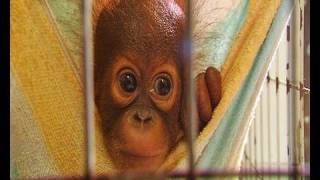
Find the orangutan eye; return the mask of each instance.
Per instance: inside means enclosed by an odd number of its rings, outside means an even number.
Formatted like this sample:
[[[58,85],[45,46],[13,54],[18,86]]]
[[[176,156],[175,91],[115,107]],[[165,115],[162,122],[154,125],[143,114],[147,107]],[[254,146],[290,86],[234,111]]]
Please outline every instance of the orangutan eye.
[[[154,86],[155,92],[161,96],[165,96],[169,94],[171,90],[172,86],[171,82],[170,77],[169,75],[160,75],[160,77],[159,75],[155,81]]]
[[[119,78],[120,85],[123,90],[127,92],[131,93],[135,91],[137,87],[137,82],[135,77],[133,73],[129,72],[124,72],[126,73],[121,74]]]

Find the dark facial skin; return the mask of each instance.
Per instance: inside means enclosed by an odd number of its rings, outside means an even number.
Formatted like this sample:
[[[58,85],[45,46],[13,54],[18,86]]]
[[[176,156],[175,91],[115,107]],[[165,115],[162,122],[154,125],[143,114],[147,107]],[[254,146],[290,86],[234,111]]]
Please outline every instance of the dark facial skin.
[[[181,8],[174,1],[166,0],[128,0],[119,2],[112,10],[108,9],[102,10],[97,21],[94,42],[95,64],[95,100],[102,122],[105,144],[112,159],[117,168],[121,170],[155,170],[162,164],[169,153],[183,135],[181,115],[181,106],[183,95],[183,88],[182,42],[184,27],[184,14]],[[197,78],[197,83],[202,84],[197,92],[201,92],[206,89],[205,93],[197,93],[197,97],[209,97],[207,104],[211,107],[199,111],[200,125],[206,124],[212,112],[220,98],[220,84],[212,90],[208,84],[220,78],[220,74],[213,70],[207,70],[205,78]],[[210,93],[218,88],[219,93]]]

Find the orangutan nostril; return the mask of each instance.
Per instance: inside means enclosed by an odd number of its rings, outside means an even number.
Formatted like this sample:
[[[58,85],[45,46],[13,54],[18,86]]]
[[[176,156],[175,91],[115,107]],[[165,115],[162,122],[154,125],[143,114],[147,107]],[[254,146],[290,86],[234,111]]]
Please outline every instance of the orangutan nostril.
[[[138,121],[142,121],[142,122],[146,123],[152,119],[152,116],[150,111],[148,110],[138,110],[134,115],[134,119]]]

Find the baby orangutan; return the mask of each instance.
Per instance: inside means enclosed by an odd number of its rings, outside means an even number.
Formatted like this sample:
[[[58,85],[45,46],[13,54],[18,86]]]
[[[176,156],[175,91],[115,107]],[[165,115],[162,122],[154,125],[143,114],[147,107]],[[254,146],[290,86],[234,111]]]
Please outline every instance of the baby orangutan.
[[[155,170],[162,164],[169,153],[183,136],[183,122],[181,118],[183,93],[184,81],[183,83],[182,44],[185,24],[184,13],[181,7],[174,0],[119,0],[109,6],[101,7],[96,19],[94,34],[95,82],[95,100],[102,122],[105,144],[112,159],[117,168],[121,170]],[[202,128],[210,118],[212,112],[219,102],[221,94],[220,74],[215,68],[208,68],[206,72],[199,75],[197,79],[197,89],[199,119]]]

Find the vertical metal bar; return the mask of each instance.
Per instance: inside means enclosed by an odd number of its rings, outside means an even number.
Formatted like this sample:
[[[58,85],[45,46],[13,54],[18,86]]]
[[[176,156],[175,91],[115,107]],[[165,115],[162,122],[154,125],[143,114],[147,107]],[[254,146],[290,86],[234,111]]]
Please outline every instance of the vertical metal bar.
[[[95,156],[94,149],[94,94],[94,90],[93,65],[92,38],[92,0],[83,0],[83,22],[84,46],[83,44],[84,52],[84,61],[85,83],[85,112],[86,128],[85,133],[86,141],[86,175],[88,179],[92,178],[94,174],[94,167],[95,163],[94,154]]]
[[[293,40],[294,46],[293,61],[293,77],[292,81],[294,85],[298,87],[303,78],[303,20],[303,9],[304,11],[303,5],[304,3],[299,0],[295,0],[294,14],[293,19]],[[293,118],[294,128],[293,132],[294,142],[294,165],[298,168],[304,166],[304,132],[303,109],[303,104],[300,95],[299,91],[293,91],[293,96],[294,96],[293,100],[294,110]],[[303,179],[301,176],[299,179]]]
[[[254,162],[252,160],[254,156],[254,132],[253,133],[254,129],[254,124],[256,120],[256,116],[255,119],[253,121],[251,125],[250,132],[249,140],[250,142],[250,147],[249,160],[248,158],[250,166],[250,171],[253,171],[254,167],[252,166],[254,166]],[[252,179],[251,176],[250,179]]]
[[[280,137],[279,128],[280,120],[279,116],[280,112],[279,109],[280,111],[279,101],[281,97],[280,96],[280,92],[278,83],[277,82],[276,95],[276,138],[276,157],[277,155],[276,161],[276,165],[277,169],[280,169]],[[279,78],[279,71],[281,71],[281,69],[279,70],[280,63],[281,59],[279,58],[280,54],[279,50],[278,48],[278,52],[276,58],[276,73],[277,81]],[[284,45],[282,43],[279,48],[282,46]],[[280,176],[276,177],[279,179],[280,179]]]
[[[261,158],[260,156],[261,161],[260,163],[260,167],[263,167],[264,163],[264,137],[263,139],[264,135],[264,128],[263,124],[264,124],[263,122],[265,121],[264,117],[265,111],[265,107],[263,106],[264,102],[263,103],[264,99],[265,98],[261,98],[260,107],[260,149],[261,153],[260,154]],[[265,97],[265,89],[263,89],[262,93],[261,91],[261,96]]]
[[[291,146],[290,148],[291,141],[290,136],[291,138],[291,118],[291,103],[290,105],[291,99],[291,95],[290,91],[287,91],[287,110],[288,114],[287,119],[287,145],[286,143],[287,149],[288,166],[288,169],[290,165],[291,167],[291,160],[290,156]],[[289,68],[290,54],[290,47],[291,41],[290,41],[288,46],[289,54],[288,52],[287,65],[287,79],[288,77],[290,78]]]
[[[250,171],[252,167],[251,166],[250,160],[251,158],[250,159],[251,155],[251,146],[252,148],[251,142],[252,132],[252,128],[249,129],[247,144],[247,151],[245,155],[246,160],[247,164],[246,162],[246,167],[248,170],[249,171]],[[256,119],[255,115],[253,121],[255,121],[255,117]]]
[[[254,127],[253,132],[254,137],[253,135],[254,152],[253,157],[252,155],[254,161],[254,163],[253,161],[254,165],[253,169],[256,169],[257,165],[257,127],[256,122],[257,124],[257,117],[253,123],[253,129]]]
[[[270,144],[271,146],[271,141],[270,134],[271,136],[270,127],[270,121],[271,117],[270,112],[271,114],[270,107],[270,100],[271,92],[270,94],[271,90],[270,92],[271,86],[270,88],[270,83],[267,83],[267,109],[268,119],[267,124],[268,134],[267,132],[268,138],[268,151],[267,149],[268,153],[268,162],[267,162],[269,170],[271,167],[271,149]]]
[[[260,121],[261,117],[260,119],[261,110],[260,108],[256,109],[259,111],[257,111],[259,115],[260,116],[256,116],[255,127],[255,146],[256,150],[255,148],[256,154],[255,158],[256,160],[256,166],[255,168],[259,167],[261,161],[260,157],[261,152],[260,145],[261,141],[260,143],[260,130],[261,124],[260,126]]]
[[[263,132],[263,153],[262,151],[263,157],[263,167],[266,168],[268,167],[268,143],[269,139],[268,124],[269,119],[268,108],[268,86],[267,79],[264,83],[263,88],[263,96],[266,98],[264,98],[262,106],[264,110],[263,111],[263,126],[262,124]],[[267,179],[269,178],[264,178]]]
[[[293,120],[294,116],[293,115],[294,111],[293,106],[293,92],[291,89],[288,94],[288,130],[288,154],[289,166],[293,167],[294,163],[294,135],[293,133],[294,129]],[[293,76],[292,74],[293,64],[293,56],[292,58],[293,50],[292,52],[293,41],[291,40],[290,42],[288,52],[289,50],[288,57],[289,55],[288,62],[288,72],[287,70],[288,75],[287,75],[290,80],[292,80]],[[292,15],[289,22],[290,27],[294,27],[292,25]],[[290,28],[290,34],[292,37],[292,33],[291,33],[293,28]],[[294,178],[289,178],[292,179]]]
[[[195,124],[196,116],[195,109],[196,111],[196,101],[194,83],[192,79],[191,73],[192,41],[192,23],[191,2],[190,0],[186,0],[185,9],[185,22],[186,24],[185,28],[184,41],[184,49],[183,53],[184,57],[185,77],[186,92],[185,97],[186,101],[183,105],[185,110],[186,110],[184,119],[186,123],[185,124],[185,129],[187,141],[189,156],[189,174],[188,179],[192,180],[195,179],[194,172],[194,143],[196,136],[196,128]]]
[[[286,84],[281,82],[286,82],[287,78],[287,68],[289,67],[287,62],[289,57],[288,55],[289,49],[289,44],[292,42],[287,40],[290,35],[290,28],[286,30],[281,39],[281,45],[279,48],[279,64],[278,68],[279,74],[278,76],[281,83],[280,83],[278,95],[279,97],[279,117],[278,115],[279,123],[279,151],[278,149],[279,157],[279,164],[280,168],[285,168],[284,165],[288,165],[287,147],[288,137],[287,138],[288,132],[288,116],[289,112],[287,108],[288,104],[287,98],[288,99],[287,88]],[[286,24],[288,28],[290,25]]]
[[[246,167],[244,168],[247,168],[249,172],[251,169],[251,165],[250,161],[251,153],[251,140],[252,134],[251,136],[252,132],[252,128],[250,128],[249,131],[247,140],[247,144],[246,147],[247,145],[247,150],[245,156],[244,156],[247,163],[246,162]],[[252,121],[255,121],[255,117],[256,119],[255,115]]]

